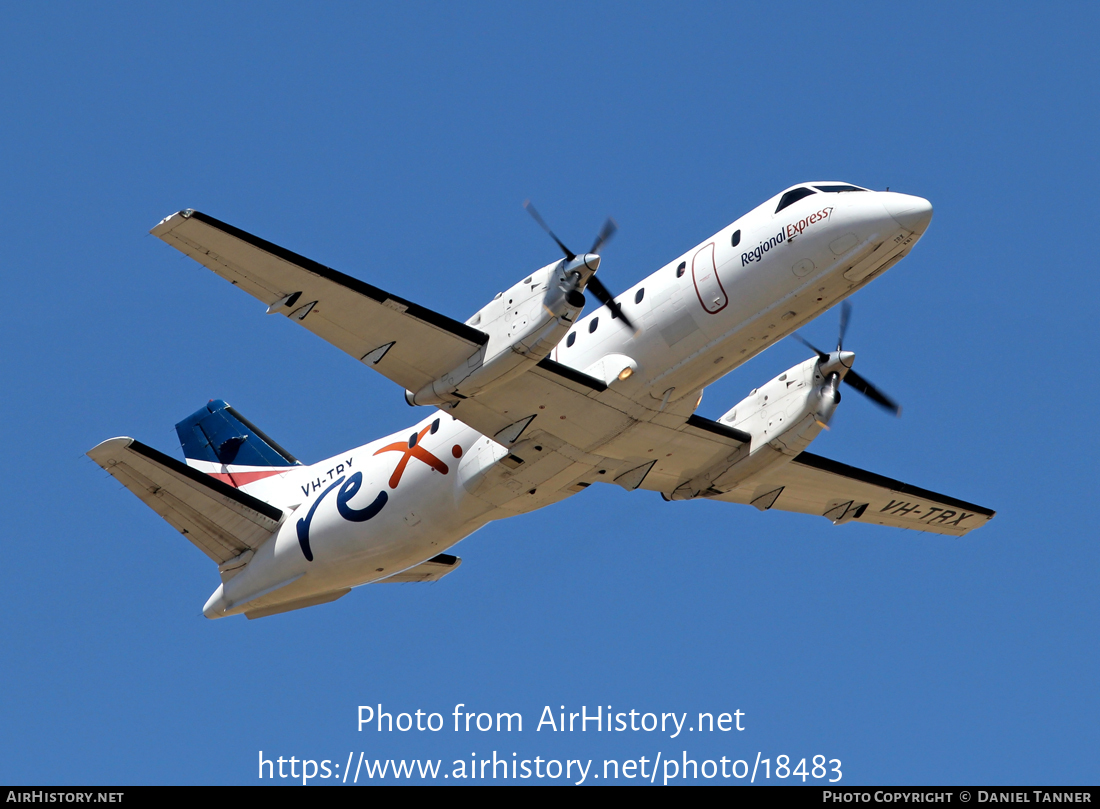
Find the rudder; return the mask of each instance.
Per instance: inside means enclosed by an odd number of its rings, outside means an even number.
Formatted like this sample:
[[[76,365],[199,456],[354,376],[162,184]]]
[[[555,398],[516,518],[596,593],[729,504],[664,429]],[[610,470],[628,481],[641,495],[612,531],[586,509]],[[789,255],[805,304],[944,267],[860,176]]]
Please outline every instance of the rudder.
[[[223,400],[211,400],[208,404],[175,425],[176,430],[188,465],[236,487],[285,471],[300,464],[298,460]]]

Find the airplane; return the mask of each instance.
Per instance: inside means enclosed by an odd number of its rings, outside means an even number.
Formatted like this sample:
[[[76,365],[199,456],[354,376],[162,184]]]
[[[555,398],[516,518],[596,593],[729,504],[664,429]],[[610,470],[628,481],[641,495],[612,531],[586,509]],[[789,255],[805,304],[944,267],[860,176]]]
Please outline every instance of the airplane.
[[[610,218],[587,253],[572,252],[528,203],[528,210],[564,254],[496,296],[462,323],[189,208],[169,216],[150,232],[262,302],[269,313],[289,318],[400,386],[411,406],[430,408],[414,426],[315,463],[303,464],[223,400],[212,401],[176,425],[186,464],[127,436],[106,440],[86,453],[217,564],[222,581],[203,607],[208,619],[240,614],[253,619],[334,601],[362,584],[438,581],[461,565],[450,548],[489,522],[547,507],[598,483],[657,492],[666,500],[704,499],[821,516],[836,524],[859,522],[961,536],[993,519],[995,511],[809,453],[807,447],[827,426],[840,400],[841,383],[897,414],[897,404],[853,370],[855,353],[843,348],[849,296],[904,258],[927,230],[932,204],[920,197],[828,180],[787,188],[615,297],[597,276],[603,247],[617,229]],[[842,301],[840,334],[835,351],[809,346],[812,356],[760,386],[714,421],[696,414],[705,387]],[[601,305],[584,317],[587,291]]]

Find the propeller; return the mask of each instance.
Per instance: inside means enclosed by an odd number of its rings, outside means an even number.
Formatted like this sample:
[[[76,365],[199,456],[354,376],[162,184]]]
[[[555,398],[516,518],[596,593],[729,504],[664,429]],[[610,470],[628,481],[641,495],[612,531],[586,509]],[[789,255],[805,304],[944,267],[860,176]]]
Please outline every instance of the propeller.
[[[593,274],[587,280],[585,288],[591,290],[594,296],[611,311],[612,319],[620,319],[631,329],[637,331],[635,325],[625,313],[609,289]],[[577,257],[548,226],[529,200],[524,203],[524,207],[532,217],[555,242],[562,251],[568,261],[574,261]],[[613,236],[619,227],[613,218],[609,217],[598,234],[589,253],[597,255]]]
[[[613,236],[617,232],[618,226],[613,218],[608,217],[589,252],[595,254],[599,254],[604,246]]]
[[[524,207],[533,218],[556,243],[566,256],[567,260],[571,261],[576,258],[576,254],[571,251],[553,232],[537,211],[531,202],[528,200],[524,202]]]
[[[796,333],[790,335],[819,356],[824,371],[830,367],[836,368],[841,365],[847,369],[843,376],[842,380],[883,408],[891,412],[896,416],[900,416],[902,407],[851,368],[855,353],[843,351],[843,341],[850,320],[851,308],[849,301],[842,302],[837,348],[833,353],[824,352]],[[829,376],[840,376],[838,370],[833,370]],[[833,384],[834,390],[838,383],[834,380]]]

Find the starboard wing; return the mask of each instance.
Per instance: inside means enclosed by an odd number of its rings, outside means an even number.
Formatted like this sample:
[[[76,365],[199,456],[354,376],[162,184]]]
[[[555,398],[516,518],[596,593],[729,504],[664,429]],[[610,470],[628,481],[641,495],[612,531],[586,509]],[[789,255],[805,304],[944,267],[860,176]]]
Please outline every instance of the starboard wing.
[[[838,524],[853,521],[959,536],[984,525],[996,515],[992,510],[945,495],[933,492],[804,451],[789,463],[770,475],[709,499],[754,505],[764,510],[771,509],[823,516]]]

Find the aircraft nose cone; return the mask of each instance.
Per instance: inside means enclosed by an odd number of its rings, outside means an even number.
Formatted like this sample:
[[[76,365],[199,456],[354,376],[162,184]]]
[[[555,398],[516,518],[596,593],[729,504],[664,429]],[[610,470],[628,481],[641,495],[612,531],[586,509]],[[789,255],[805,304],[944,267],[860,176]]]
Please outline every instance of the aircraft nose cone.
[[[883,197],[883,205],[892,218],[903,228],[921,235],[925,232],[931,220],[933,212],[931,203],[927,200],[920,197],[890,192],[884,192]]]

